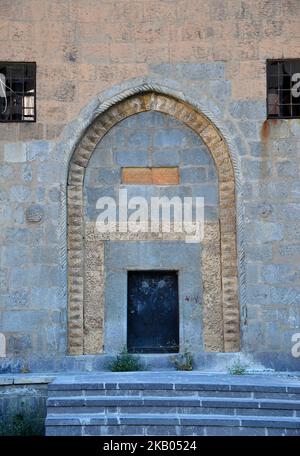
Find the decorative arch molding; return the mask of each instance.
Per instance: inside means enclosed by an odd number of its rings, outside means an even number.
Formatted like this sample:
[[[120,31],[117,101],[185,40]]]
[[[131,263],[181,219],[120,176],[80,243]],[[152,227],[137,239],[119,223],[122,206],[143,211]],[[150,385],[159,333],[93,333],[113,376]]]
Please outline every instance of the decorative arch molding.
[[[113,126],[122,120],[132,115],[147,111],[156,111],[170,115],[185,124],[197,133],[207,146],[215,162],[219,181],[220,232],[221,274],[224,352],[240,351],[240,313],[238,297],[237,254],[235,183],[234,169],[226,141],[218,129],[204,114],[200,113],[188,103],[166,94],[159,94],[150,87],[145,87],[137,89],[137,94],[130,92],[125,100],[123,92],[121,99],[116,98],[106,104],[102,104],[100,109],[96,109],[93,122],[86,130],[84,135],[77,145],[70,160],[67,187],[68,248],[68,349],[70,354],[77,355],[84,354],[84,338],[85,334],[84,321],[84,253],[85,249],[83,203],[83,188],[85,171],[96,145]]]

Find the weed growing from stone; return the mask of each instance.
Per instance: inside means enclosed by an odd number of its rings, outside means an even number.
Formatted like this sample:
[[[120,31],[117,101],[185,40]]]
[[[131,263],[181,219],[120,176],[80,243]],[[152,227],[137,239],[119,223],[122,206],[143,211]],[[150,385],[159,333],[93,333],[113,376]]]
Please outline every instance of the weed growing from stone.
[[[240,358],[236,358],[238,359],[233,362],[233,364],[228,368],[228,372],[233,375],[243,375],[246,373],[248,365],[241,362]]]
[[[191,353],[188,349],[185,349],[183,353],[176,356],[172,359],[172,361],[176,369],[182,371],[189,371],[193,370],[193,357]]]
[[[110,370],[114,372],[119,372],[140,371],[145,370],[144,366],[137,355],[134,355],[128,352],[126,348],[124,348],[120,354],[116,356],[116,357],[110,364]]]

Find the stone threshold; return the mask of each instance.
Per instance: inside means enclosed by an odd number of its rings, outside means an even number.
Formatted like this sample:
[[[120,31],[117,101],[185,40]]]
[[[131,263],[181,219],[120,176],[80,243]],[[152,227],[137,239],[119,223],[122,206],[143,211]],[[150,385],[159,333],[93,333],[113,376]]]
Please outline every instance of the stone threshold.
[[[187,381],[191,380],[203,384],[204,382],[211,383],[220,383],[258,384],[262,384],[266,381],[269,385],[281,383],[296,383],[300,386],[300,372],[258,372],[248,373],[244,375],[232,375],[222,372],[206,372],[194,370],[190,372],[184,372],[173,370],[156,370],[158,371],[125,372],[96,371],[92,372],[67,372],[63,371],[48,373],[6,374],[0,374],[0,386],[20,385],[48,384],[58,379],[70,382],[91,381],[101,380],[108,381],[116,380],[119,381],[125,380],[134,381],[152,380],[153,381],[164,380],[168,381],[172,380],[178,381],[182,380]]]
[[[55,380],[57,376],[64,374],[62,373],[57,373],[47,374],[43,373],[41,374],[37,373],[19,374],[0,374],[0,386],[13,385],[18,385],[41,384],[48,384]]]

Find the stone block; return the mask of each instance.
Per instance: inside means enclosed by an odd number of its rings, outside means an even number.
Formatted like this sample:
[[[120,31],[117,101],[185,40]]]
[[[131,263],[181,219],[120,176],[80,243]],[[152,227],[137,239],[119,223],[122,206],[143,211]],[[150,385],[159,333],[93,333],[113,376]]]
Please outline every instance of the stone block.
[[[24,332],[24,328],[26,328],[26,331],[36,331],[37,327],[42,326],[48,324],[49,320],[49,315],[48,311],[31,311],[16,311],[12,312],[4,311],[2,319],[2,327],[4,332]]]
[[[149,133],[145,131],[137,130],[138,131],[129,132],[128,135],[128,141],[127,143],[129,148],[136,148],[141,149],[139,150],[146,149],[150,144],[150,138]]]
[[[280,162],[276,165],[277,173],[279,177],[297,177],[299,176],[298,165],[293,161],[286,160],[281,162]]]
[[[41,205],[33,204],[26,208],[25,214],[26,220],[29,223],[38,223],[42,221],[44,217],[44,210],[42,206]]]
[[[160,267],[163,268],[179,269],[188,268],[188,270],[198,270],[198,266],[200,261],[200,248],[199,244],[193,244],[180,241],[143,241],[127,243],[112,241],[106,244],[106,255],[107,267],[113,270],[119,269],[123,267],[141,269],[147,264],[147,269],[151,268],[156,269]],[[194,258],[193,262],[190,258]]]
[[[185,64],[187,65],[182,64],[181,69],[182,76],[188,79],[193,79],[198,80],[207,79],[211,80],[218,79],[224,79],[225,67],[224,62],[211,62],[209,63],[205,63]]]
[[[175,185],[177,186],[171,185],[166,185],[164,186],[160,186],[154,187],[159,190],[159,196],[162,197],[166,197],[170,199],[174,197],[184,198],[185,197],[191,197],[192,195],[192,191],[190,186],[188,185]],[[183,204],[183,199],[182,202]]]
[[[245,224],[245,231],[247,242],[253,241],[258,242],[266,242],[282,240],[283,238],[283,225],[279,223],[265,221],[265,222],[253,222]]]
[[[258,282],[259,275],[258,272],[258,268],[256,264],[250,264],[252,263],[246,265],[246,280],[248,284],[257,284]]]
[[[138,128],[161,128],[166,127],[167,124],[170,117],[170,116],[167,115],[163,113],[153,111],[153,112],[149,111],[147,112],[143,112],[136,115],[132,116],[129,118],[130,126],[134,126]],[[132,123],[135,121],[135,124]]]
[[[214,166],[213,160],[208,150],[205,145],[200,146],[186,149],[187,150],[181,150],[180,153],[180,158],[183,166],[187,166],[190,165],[194,166],[205,165],[209,165]]]
[[[28,351],[32,348],[32,343],[31,336],[29,335],[11,335],[8,337],[7,346],[7,351],[9,355],[22,355],[29,352]]]
[[[300,304],[300,287],[291,286],[290,284],[285,286],[278,286],[274,287],[270,286],[269,288],[270,298],[270,302],[274,305],[281,306],[285,306],[287,309],[291,306]]]
[[[112,146],[112,150],[118,150],[118,148],[125,148],[128,146],[127,141],[127,130],[126,128],[122,128],[122,120],[120,123],[116,125],[110,130],[109,135],[111,136]]]
[[[272,200],[278,201],[283,199],[287,199],[290,195],[291,183],[280,181],[282,182],[275,182],[265,183],[261,185],[258,194],[254,193],[256,194],[254,195],[265,199],[267,195],[269,199]]]
[[[243,134],[244,137],[252,140],[256,140],[260,139],[260,124],[254,121],[250,121],[246,120],[248,121],[240,121],[238,125]]]
[[[49,200],[52,202],[60,202],[62,194],[62,193],[59,187],[52,187],[54,188],[50,188],[48,191]]]
[[[216,80],[209,81],[209,87],[212,94],[218,101],[224,103],[228,100],[231,95],[232,90],[231,87],[231,81],[217,80]]]
[[[287,203],[285,204],[278,204],[276,208],[275,208],[278,219],[282,219],[286,222],[293,222],[297,220],[299,221],[300,219],[300,207],[299,203]]]
[[[246,259],[252,261],[265,261],[269,262],[272,260],[273,254],[273,247],[271,242],[268,244],[263,244],[255,243],[257,244],[252,243],[250,244],[246,243],[245,245]]]
[[[193,197],[204,197],[204,204],[207,205],[213,205],[217,206],[218,204],[219,194],[217,185],[205,184],[196,184],[191,187]]]
[[[271,283],[276,283],[280,284],[285,283],[289,283],[294,284],[295,282],[299,282],[300,278],[300,268],[298,265],[282,264],[269,264],[264,266],[261,271],[261,277],[264,282]]]
[[[35,197],[37,202],[41,202],[45,200],[45,196],[46,194],[45,188],[37,186],[35,190]]]
[[[32,262],[35,264],[42,264],[55,265],[59,264],[60,255],[59,248],[55,246],[41,246],[37,247],[33,247],[31,251],[32,253]]]
[[[121,166],[132,167],[142,166],[146,166],[149,164],[148,161],[148,152],[146,151],[119,151],[117,152],[116,153],[116,163]]]
[[[189,183],[194,184],[198,184],[202,182],[207,180],[207,171],[205,167],[184,167],[180,169],[180,179],[182,184],[186,184]]]
[[[266,103],[263,101],[254,101],[248,100],[250,101],[235,101],[229,104],[229,111],[233,118],[238,119],[252,119],[257,121],[266,119]]]
[[[43,185],[47,184],[51,184],[52,185],[56,183],[60,183],[63,175],[64,170],[60,163],[58,162],[48,160],[47,162],[40,163],[37,167],[37,180],[38,182],[43,184]]]
[[[284,226],[284,230],[285,238],[290,239],[288,240],[292,242],[295,241],[299,241],[300,239],[300,226],[299,222],[288,221],[290,222]]]
[[[300,257],[300,243],[292,243],[294,244],[290,244],[280,245],[278,249],[279,256],[284,258],[284,257],[288,259],[294,257]]]
[[[10,197],[11,201],[20,202],[25,202],[30,200],[31,193],[30,188],[22,185],[15,185],[11,187],[10,193]]]
[[[1,292],[6,292],[8,289],[8,269],[6,268],[2,268],[2,270],[0,270],[0,288]]]
[[[16,289],[24,287],[30,287],[34,284],[36,284],[40,287],[45,287],[60,286],[60,268],[52,266],[33,266],[25,268],[13,268],[11,271],[9,284],[12,289]]]
[[[170,150],[166,149],[162,151],[158,150],[154,150],[152,154],[152,165],[155,166],[175,166],[179,165],[180,160],[178,151],[170,149]]]
[[[173,167],[167,168],[159,167],[161,168],[152,168],[152,174],[153,184],[156,185],[178,185],[179,183],[179,172],[178,168]]]
[[[190,63],[172,64],[168,64],[164,63],[156,65],[149,65],[152,72],[160,74],[167,77],[171,74],[173,74],[173,77],[177,78],[181,80],[182,78],[190,80],[202,80],[223,79],[225,70],[224,62],[211,62],[207,63]]]
[[[28,243],[30,239],[30,231],[26,228],[7,228],[4,233],[4,238],[6,243],[9,244],[16,244],[14,243],[23,244],[28,244]]]
[[[17,308],[22,309],[28,307],[30,303],[30,293],[29,291],[25,289],[21,289],[16,292],[12,292],[6,296],[5,302],[5,306],[8,308],[13,308],[11,309]]]
[[[291,119],[289,122],[290,130],[292,134],[293,135],[299,138],[300,136],[300,125],[298,119]]]
[[[30,251],[28,247],[26,246],[8,246],[10,247],[5,247],[3,250],[3,262],[4,266],[18,266],[28,264],[30,263]]]
[[[154,134],[153,143],[153,147],[164,147],[168,148],[172,147],[178,147],[188,146],[188,136],[185,130],[181,129],[167,129],[158,131]]]
[[[270,293],[270,287],[266,285],[260,284],[259,286],[256,284],[251,284],[247,286],[247,299],[250,305],[251,304],[256,304],[261,305],[270,304],[271,300]]]
[[[4,145],[4,161],[10,163],[19,163],[26,162],[26,147],[25,143],[19,142],[21,143],[8,143]]]
[[[259,180],[266,178],[271,176],[272,168],[271,162],[267,160],[257,160],[245,158],[243,158],[242,161],[242,167],[244,176],[248,179]]]
[[[44,161],[48,160],[50,156],[50,152],[52,144],[51,142],[42,140],[38,140],[40,141],[35,141],[29,142],[26,144],[27,156],[27,160],[30,161]]]
[[[123,168],[122,171],[122,183],[125,184],[139,184],[143,185],[148,184],[152,184],[152,173],[151,168]]]
[[[101,168],[95,172],[94,180],[100,185],[112,185],[120,183],[120,170],[117,168]]]
[[[114,187],[110,185],[104,185],[96,188],[94,187],[89,187],[90,183],[91,182],[87,182],[87,186],[84,189],[84,197],[88,211],[91,209],[96,209],[96,202],[97,202],[99,198],[106,197],[116,198],[116,192]],[[90,206],[94,206],[92,208],[88,207]]]
[[[300,198],[300,182],[296,181],[290,183],[290,192],[291,198],[295,200],[295,199],[299,200]]]
[[[13,177],[14,173],[13,167],[10,165],[5,164],[1,164],[0,167],[0,174],[1,180],[7,181],[7,179],[9,179]],[[26,166],[25,164],[24,166]]]
[[[83,435],[83,431],[81,426],[71,425],[66,426],[54,425],[49,425],[47,426],[46,427],[46,436],[75,436],[81,436]]]
[[[31,182],[32,180],[32,168],[30,164],[26,164],[22,166],[21,174],[22,176],[22,180],[25,182]]]
[[[89,165],[92,168],[104,166],[105,167],[109,167],[113,165],[112,141],[112,140],[109,135],[105,135],[97,145],[91,157]]]
[[[259,141],[254,141],[256,142],[251,142],[249,143],[250,149],[250,155],[253,157],[261,157],[262,151],[262,143]]]

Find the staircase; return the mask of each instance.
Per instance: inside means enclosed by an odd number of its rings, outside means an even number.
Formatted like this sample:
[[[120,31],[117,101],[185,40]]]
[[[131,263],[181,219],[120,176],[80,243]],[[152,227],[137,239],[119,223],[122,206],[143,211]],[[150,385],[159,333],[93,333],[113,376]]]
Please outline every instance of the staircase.
[[[116,436],[137,436],[141,435],[154,436],[203,436],[230,435],[249,436],[300,435],[300,379],[292,379],[287,376],[261,375],[234,376],[218,374],[202,374],[194,372],[158,372],[104,373],[73,375],[57,378],[49,387],[47,406],[46,436],[89,436],[93,435]]]

